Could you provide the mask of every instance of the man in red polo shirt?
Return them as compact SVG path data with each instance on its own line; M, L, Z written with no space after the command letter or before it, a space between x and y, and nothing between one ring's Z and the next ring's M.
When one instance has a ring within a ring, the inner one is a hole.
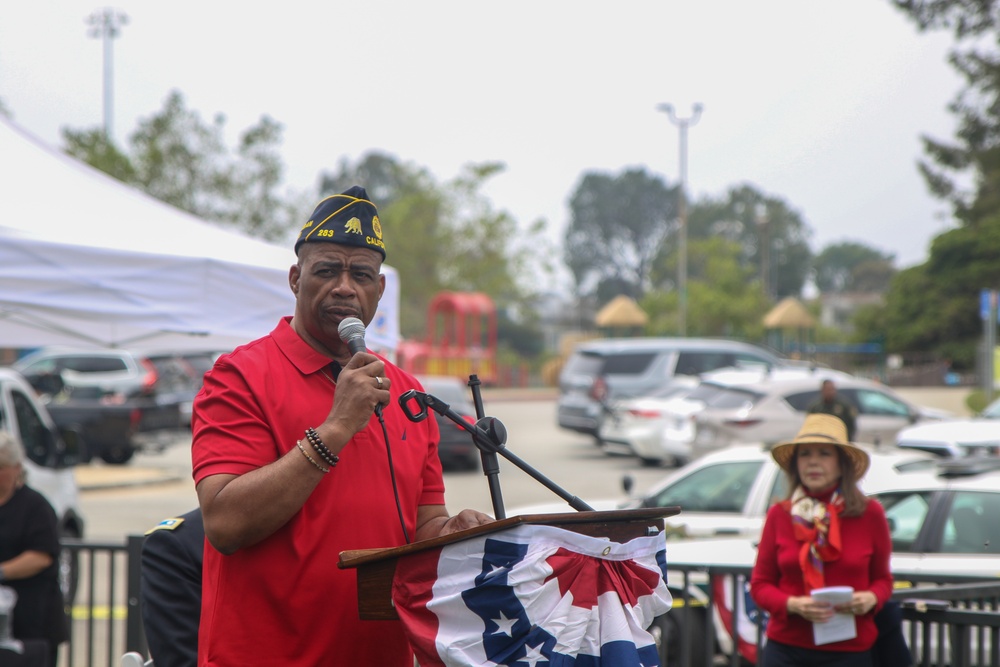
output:
M356 316L366 325L372 320L386 283L379 270L386 255L376 208L361 187L321 200L294 245L298 260L289 270L289 283L296 300L293 317L282 319L270 334L221 357L206 377L193 412L193 471L207 538L198 661L201 667L259 665L412 665L412 654L398 621L359 621L355 572L336 567L340 551L393 546L450 533L491 521L489 516L469 509L450 517L445 507L436 420L409 422L395 400L405 391L421 387L415 379L381 357L365 351L353 355L337 333L341 320Z

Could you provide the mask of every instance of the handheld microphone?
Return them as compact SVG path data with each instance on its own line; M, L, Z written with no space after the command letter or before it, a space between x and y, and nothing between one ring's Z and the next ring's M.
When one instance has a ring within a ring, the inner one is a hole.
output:
M338 332L341 339L349 348L352 355L366 351L365 336L365 326L360 319L353 317L343 319L338 328Z
M365 335L365 326L360 319L353 317L343 319L338 327L338 333L342 341L348 345L352 356L360 352L366 352ZM382 415L382 404L377 404L374 410L376 415L381 419Z

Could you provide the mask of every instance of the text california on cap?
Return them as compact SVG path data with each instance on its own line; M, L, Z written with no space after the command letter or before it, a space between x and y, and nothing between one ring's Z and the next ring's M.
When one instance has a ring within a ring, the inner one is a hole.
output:
M326 197L318 204L307 222L302 228L294 246L296 256L302 244L308 242L328 242L371 249L379 252L384 260L386 256L386 251L382 236L382 229L376 207L369 199L366 190L359 186L353 186L344 192Z
M800 444L830 444L835 445L845 452L852 465L855 480L860 480L870 467L870 457L865 450L848 441L846 425L839 417L823 413L808 414L804 423L796 437L792 440L776 444L771 451L772 457L781 468L788 471L796 446Z

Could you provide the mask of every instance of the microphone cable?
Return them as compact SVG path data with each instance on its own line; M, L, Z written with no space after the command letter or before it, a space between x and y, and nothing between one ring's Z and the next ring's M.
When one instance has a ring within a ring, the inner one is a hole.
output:
M390 443L383 415L381 410L377 410L376 414L381 427L386 448L387 457L390 476L397 512L404 538L406 544L412 544L406 527L401 506L395 475Z

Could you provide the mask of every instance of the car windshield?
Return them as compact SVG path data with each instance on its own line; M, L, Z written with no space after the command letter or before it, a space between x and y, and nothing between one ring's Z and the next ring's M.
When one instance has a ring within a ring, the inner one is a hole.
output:
M1000 419L1000 398L987 406L981 414L981 418L992 419Z
M1000 554L1000 526L995 519L1000 512L1000 494L991 492L957 491L949 511L941 543L941 551L945 553L990 554Z
M601 373L607 375L637 375L645 372L657 354L650 352L629 352L625 353L608 354L604 358L604 363Z
M896 552L913 552L915 543L920 533L930 508L932 492L927 491L918 491L914 492L894 492L878 494L874 497L883 505L890 529L890 536L892 544L892 550Z
M669 485L647 499L645 505L663 507L680 506L684 512L700 512L741 513L747 501L750 491L763 463L762 461L737 461L720 463L703 467Z

